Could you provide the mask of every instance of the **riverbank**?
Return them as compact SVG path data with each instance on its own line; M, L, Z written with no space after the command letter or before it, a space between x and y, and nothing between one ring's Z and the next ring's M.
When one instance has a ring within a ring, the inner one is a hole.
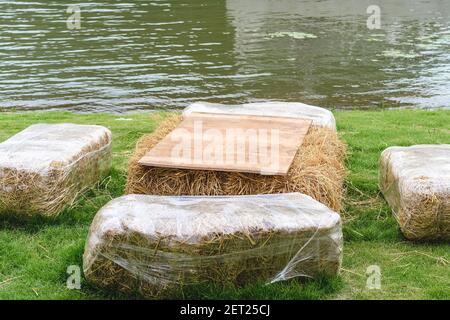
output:
M343 267L341 277L303 283L291 282L266 286L260 284L239 289L230 288L223 290L217 288L203 287L183 293L185 298L326 299L400 299L411 298L438 299L449 298L450 277L448 271L450 264L450 251L447 243L412 243L403 238L391 213L378 191L377 183L379 154L388 146L433 143L450 143L450 110L429 111L415 110L393 110L389 111L352 111L335 113L339 133L349 146L347 165L349 172L347 183L347 197L343 214L345 243ZM19 114L9 113L0 113L0 141L37 122L56 123L67 122L104 125L112 130L114 138L113 149L113 167L110 178L106 179L95 188L86 192L55 221L32 220L27 224L9 219L0 220L0 299L59 299L63 298L88 299L118 297L90 287L82 278L80 291L66 289L67 267L71 265L81 265L85 241L90 222L99 208L111 199L122 194L125 185L127 160L132 153L137 139L144 134L152 131L165 114L159 113L151 114L145 113L126 115L92 114L84 115L61 112L36 113ZM372 265L380 266L381 273L381 289L366 289L366 269Z

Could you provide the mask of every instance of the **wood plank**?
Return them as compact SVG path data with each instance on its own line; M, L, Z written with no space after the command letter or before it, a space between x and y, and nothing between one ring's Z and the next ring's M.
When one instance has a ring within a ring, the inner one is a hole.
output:
M187 117L169 134L164 138L139 161L141 165L161 167L189 169L256 173L268 175L286 175L291 165L295 155L311 125L311 120L276 117L193 113Z

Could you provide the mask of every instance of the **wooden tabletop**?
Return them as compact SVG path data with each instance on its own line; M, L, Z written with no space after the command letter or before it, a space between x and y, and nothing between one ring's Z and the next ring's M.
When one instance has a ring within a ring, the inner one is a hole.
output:
M193 113L183 119L177 127L141 158L139 164L148 166L189 169L255 173L267 175L286 175L291 165L297 151L301 145L311 125L311 120L277 117L199 113Z

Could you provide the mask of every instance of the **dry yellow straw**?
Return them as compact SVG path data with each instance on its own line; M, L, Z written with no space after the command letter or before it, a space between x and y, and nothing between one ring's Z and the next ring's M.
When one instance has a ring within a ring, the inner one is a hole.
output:
M344 160L346 152L346 147L335 132L329 129L321 127L311 127L291 166L287 176L265 176L257 174L213 171L165 168L142 166L138 162L146 153L179 124L182 118L180 114L173 114L166 118L156 131L144 136L138 141L134 155L130 158L126 190L126 194L171 195L242 195L298 192L306 194L338 212L342 209L343 185L345 174Z

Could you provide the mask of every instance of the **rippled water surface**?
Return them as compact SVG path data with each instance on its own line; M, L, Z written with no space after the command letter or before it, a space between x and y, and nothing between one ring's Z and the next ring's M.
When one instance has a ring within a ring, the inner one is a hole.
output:
M73 30L67 28L67 7L74 2L42 0L0 1L0 109L64 109L84 112L101 111L124 111L180 107L197 100L231 103L265 100L299 101L331 108L367 108L409 106L432 108L437 107L450 107L450 1L446 0L320 0L175 0L113 1L80 3L82 28ZM367 7L373 3L381 7L381 30L367 29Z

